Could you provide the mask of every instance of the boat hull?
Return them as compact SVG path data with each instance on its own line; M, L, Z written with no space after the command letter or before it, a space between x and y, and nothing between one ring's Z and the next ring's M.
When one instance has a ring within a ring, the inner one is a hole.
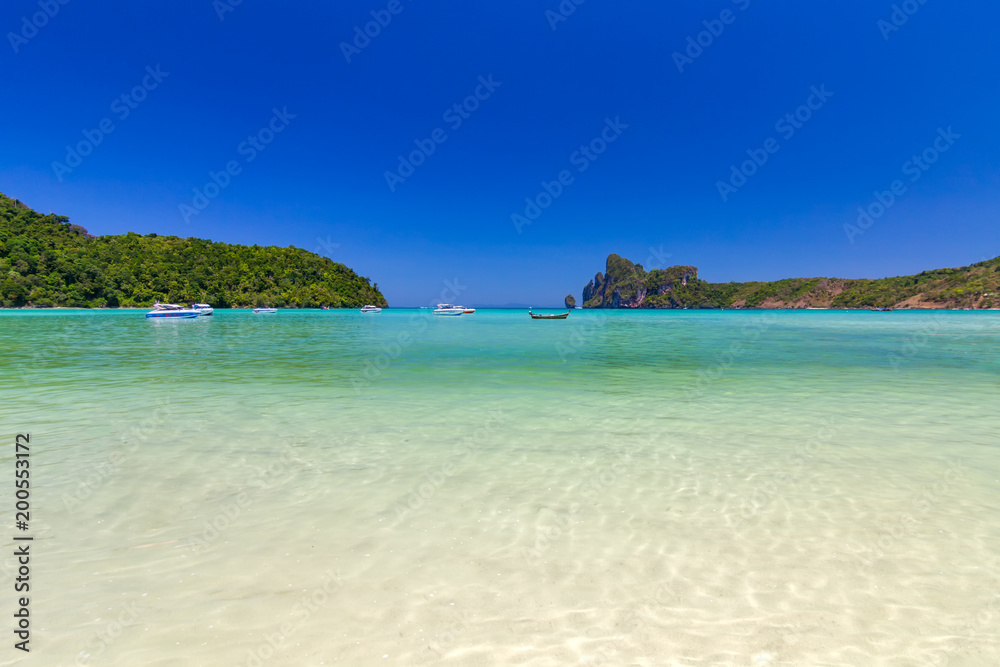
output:
M196 311L151 311L144 316L148 319L193 319L198 317L202 314Z

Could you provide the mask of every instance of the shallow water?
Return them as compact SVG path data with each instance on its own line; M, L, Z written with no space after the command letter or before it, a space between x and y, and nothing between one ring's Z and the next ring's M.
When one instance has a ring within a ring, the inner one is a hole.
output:
M210 319L146 322L139 311L0 311L0 414L8 444L17 432L32 433L32 652L24 664L204 665L564 665L1000 665L1000 312L739 311L573 312L567 321L531 321L523 311L480 311L468 317L434 318L428 311L388 309L376 315L332 311L218 312ZM14 562L1 560L0 583L10 592ZM4 471L13 478L13 445L3 449ZM10 647L0 653L1 665L23 659Z

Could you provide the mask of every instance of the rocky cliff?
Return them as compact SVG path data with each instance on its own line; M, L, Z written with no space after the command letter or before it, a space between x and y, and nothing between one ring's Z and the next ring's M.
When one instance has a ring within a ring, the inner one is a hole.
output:
M643 267L615 254L610 254L607 260L605 273L598 272L593 280L584 287L583 299L584 307L620 308L665 307L676 307L679 303L671 298L672 294L680 288L688 286L690 281L697 280L697 268L692 266L675 266L664 269L654 269L647 272Z
M942 308L990 309L1000 307L1000 257L964 267L929 270L916 275L876 279L796 278L770 282L710 283L699 278L694 266L677 266L647 271L641 266L612 253L608 258L605 273L598 273L583 289L583 306L590 308Z

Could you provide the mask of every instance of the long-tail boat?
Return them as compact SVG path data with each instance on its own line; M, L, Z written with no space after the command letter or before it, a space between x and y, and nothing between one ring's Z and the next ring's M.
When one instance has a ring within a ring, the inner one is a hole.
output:
M565 313L557 314L537 314L533 313L531 309L529 309L529 314L532 319L543 319L547 320L566 319L569 314L569 310Z

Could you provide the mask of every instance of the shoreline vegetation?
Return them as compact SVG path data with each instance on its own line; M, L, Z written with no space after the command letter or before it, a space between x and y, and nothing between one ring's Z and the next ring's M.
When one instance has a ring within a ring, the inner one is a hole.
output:
M70 224L68 216L41 214L18 201L0 194L0 308L150 308L155 301L174 303L209 302L216 308L271 306L285 308L354 308L369 304L387 308L388 302L369 278L362 277L343 264L299 248L230 244L189 237L129 234L92 236L82 226Z
M385 308L389 305L376 284L342 264L303 249L288 247L235 245L191 237L127 234L95 237L63 215L44 215L0 193L0 309L149 309L155 301L170 303L210 303L218 309L263 307L296 308L357 308L369 304ZM1000 310L1000 257L963 267L932 270L915 275L878 279L796 278L769 282L713 283L700 279L695 266L675 266L649 270L614 253L607 257L605 273L600 272L583 288L583 308L646 309L873 309ZM564 301L566 309L577 305L572 293Z
M931 270L914 275L876 279L796 278L770 282L712 283L700 279L695 266L678 266L648 270L616 254L607 257L605 273L598 273L583 289L583 308L700 309L874 309L965 310L1000 310L1000 257L963 267Z

